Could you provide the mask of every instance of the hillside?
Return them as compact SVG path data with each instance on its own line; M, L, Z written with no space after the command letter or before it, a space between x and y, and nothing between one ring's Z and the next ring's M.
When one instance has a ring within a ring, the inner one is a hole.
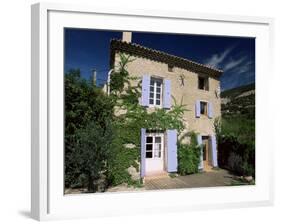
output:
M232 117L236 116L241 115L249 119L254 119L255 117L255 84L249 84L251 85L247 85L225 91L221 93L222 107L222 116L226 118L227 117Z
M222 99L223 98L232 97L232 98L242 94L242 93L246 93L244 92L255 90L255 84L253 83L254 84L250 84L248 85L242 86L235 88L223 91L221 94Z

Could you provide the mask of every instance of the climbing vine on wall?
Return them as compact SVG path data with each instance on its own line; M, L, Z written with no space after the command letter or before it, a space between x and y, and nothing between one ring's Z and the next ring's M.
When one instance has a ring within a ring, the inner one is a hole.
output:
M173 96L174 103L170 110L160 108L156 108L154 111L150 112L144 107L139 104L139 99L141 96L141 77L134 76L134 74L130 74L127 70L127 65L134 60L132 57L121 53L119 54L120 60L116 69L111 76L110 86L111 92L111 96L115 99L116 109L116 114L119 114L115 119L113 123L118 133L115 140L113 141L114 147L112 147L115 155L118 154L118 156L113 156L110 162L111 168L109 176L113 185L124 182L133 183L129 177L127 169L130 166L134 166L138 170L138 163L140 159L140 132L141 128L145 128L148 130L153 130L164 131L168 129L176 129L179 135L185 129L183 116L186 109L182 98L179 104ZM133 86L131 80L137 80L137 84ZM133 147L126 148L129 143ZM126 157L126 165L123 164Z

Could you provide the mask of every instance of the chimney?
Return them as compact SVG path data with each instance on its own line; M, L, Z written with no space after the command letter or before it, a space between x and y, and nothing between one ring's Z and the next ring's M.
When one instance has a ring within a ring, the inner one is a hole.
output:
M122 35L122 41L124 41L130 43L132 40L132 32L123 32Z

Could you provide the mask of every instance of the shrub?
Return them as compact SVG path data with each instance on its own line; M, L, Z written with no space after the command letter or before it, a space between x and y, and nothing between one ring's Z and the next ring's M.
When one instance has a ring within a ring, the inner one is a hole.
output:
M162 131L169 129L177 129L179 135L184 129L183 115L186 110L183 104L183 98L179 104L175 100L171 110L158 109L150 113L138 103L141 95L141 80L138 76L133 79L140 80L136 86L132 86L129 80L133 78L126 69L127 63L131 62L130 56L124 54L120 54L120 61L114 72L111 76L110 88L111 92L110 96L105 95L102 90L96 86L82 78L78 70L65 74L65 165L65 187L82 187L88 185L89 190L95 191L95 186L90 186L93 182L97 182L106 177L108 185L117 185L123 183L133 184L138 187L142 181L133 180L127 170L130 166L134 166L139 172L139 167L138 163L140 159L140 131L142 127L148 130L156 129ZM188 161L180 163L184 174L197 172L199 157L195 142L187 146L182 145L182 154L182 160ZM107 127L108 122L112 127L112 134L108 135L108 141L104 141L102 133ZM124 146L131 143L134 147L129 149ZM91 127L87 125L93 122L96 124ZM123 113L117 115L120 108ZM188 167L184 167L186 163Z
M112 128L110 123L106 123L106 125L102 126L98 123L92 122L87 125L85 129L78 130L76 134L78 140L75 145L75 150L72 154L72 159L74 164L77 169L79 169L80 173L84 175L83 179L80 174L81 181L87 179L87 187L89 192L95 192L98 186L96 184L100 178L102 174L106 171L106 162L109 157L111 138L112 140Z
M243 168L243 175L246 176L255 176L255 171L254 167L250 164L246 162L243 164L242 170Z
M105 129L106 123L112 120L113 112L113 100L109 97L99 88L93 85L89 80L85 80L81 75L79 70L71 70L65 74L65 80L64 84L65 92L65 131L64 135L65 151L65 187L86 187L85 175L74 157L78 149L76 148L78 139L77 133L82 130L85 130L90 123L94 121L101 129Z
M242 175L243 173L243 162L242 157L233 152L231 152L229 157L228 160L228 165L230 170L239 175Z
M139 161L140 157L139 153L140 151L140 146L138 145L132 148L126 148L125 145L127 142L127 135L129 135L129 129L123 128L119 123L115 123L114 127L115 131L111 145L110 155L108 161L108 179L109 185L115 186L122 183L126 183L130 185L135 183L131 178L131 176L127 170L130 166L134 166L139 172L138 164L134 161Z
M195 173L199 172L198 171L198 166L200 159L200 147L198 146L195 133L190 133L190 144L186 144L178 143L178 170L179 174L184 175Z
M215 121L215 130L217 135L218 143L218 162L220 167L226 168L239 175L249 176L247 175L255 176L255 121L241 115L234 116Z

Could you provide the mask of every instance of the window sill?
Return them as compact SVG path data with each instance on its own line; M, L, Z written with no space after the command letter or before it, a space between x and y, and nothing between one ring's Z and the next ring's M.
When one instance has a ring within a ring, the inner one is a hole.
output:
M198 88L196 89L202 92L210 92L210 90L200 89Z
M148 108L153 108L162 109L164 107L161 105L149 105Z

